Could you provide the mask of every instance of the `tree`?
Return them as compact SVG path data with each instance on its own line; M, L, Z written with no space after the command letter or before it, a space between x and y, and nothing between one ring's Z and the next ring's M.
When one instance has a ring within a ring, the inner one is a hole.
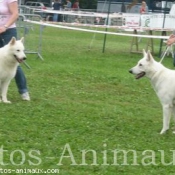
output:
M80 8L85 9L96 9L97 7L97 0L79 0L80 4ZM74 1L76 0L71 0L72 3L76 2Z

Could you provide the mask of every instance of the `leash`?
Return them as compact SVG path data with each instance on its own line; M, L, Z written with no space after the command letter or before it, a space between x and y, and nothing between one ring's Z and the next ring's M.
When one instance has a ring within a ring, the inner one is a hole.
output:
M165 51L162 56L160 61L159 62L161 63L168 52L169 50L171 52L172 56L173 57L174 57L174 53L175 54L173 50L173 47L174 43L170 44L172 45L167 46ZM172 34L175 35L175 29ZM168 40L164 41L164 43L168 42L166 41Z

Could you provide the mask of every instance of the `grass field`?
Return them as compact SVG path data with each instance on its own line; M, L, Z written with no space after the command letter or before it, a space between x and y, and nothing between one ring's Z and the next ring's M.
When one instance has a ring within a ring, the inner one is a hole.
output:
M4 171L12 171L7 174L23 174L18 171L40 170L47 171L49 168L53 173L48 172L43 174L78 175L175 175L175 136L171 131L164 135L159 135L162 125L162 115L161 106L152 88L148 79L144 78L138 81L127 71L143 56L140 54L133 54L129 53L130 42L131 38L115 36L107 36L105 53L102 53L103 39L104 35L96 35L74 31L45 27L43 35L42 55L45 60L36 59L36 55L28 55L27 63L32 67L29 71L23 64L22 66L26 74L31 97L31 102L23 102L18 94L14 80L10 85L8 96L13 104L0 104L1 115L0 126L1 152L0 165L2 174L6 174ZM27 36L28 40L26 44L35 45L31 42L37 38L38 32L32 32ZM167 58L162 62L166 66L173 69L171 58ZM25 173L27 174L42 174L42 172L34 173ZM59 169L59 173L56 173L56 169ZM155 48L158 50L158 43ZM159 60L157 56L154 57Z

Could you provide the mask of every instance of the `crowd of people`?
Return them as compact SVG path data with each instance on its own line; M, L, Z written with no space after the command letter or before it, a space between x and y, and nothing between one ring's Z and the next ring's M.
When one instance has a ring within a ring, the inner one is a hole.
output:
M72 6L72 2L70 0L66 0L66 1L65 3L60 0L54 0L53 4L52 7L53 5L53 10L61 10L59 9L72 10L70 9L77 11L75 10L79 10L79 0L75 0L75 1ZM57 13L56 12L53 16L53 21L56 22L60 20L59 17L61 16Z
M53 9L56 10L65 9L70 10L68 9L77 10L79 9L79 0L75 0L73 4L70 0L64 0L66 1L60 0L54 0L53 3Z

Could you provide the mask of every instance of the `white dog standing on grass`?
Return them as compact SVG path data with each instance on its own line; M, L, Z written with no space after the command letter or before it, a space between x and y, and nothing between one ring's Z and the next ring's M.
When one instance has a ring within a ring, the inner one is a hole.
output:
M144 57L139 61L137 65L129 70L129 72L135 75L136 75L136 79L138 79L145 76L149 78L154 89L162 105L163 111L163 127L160 133L161 134L165 133L169 128L170 121L171 117L172 114L175 120L175 71L169 69L165 67L160 63L154 60L150 52L148 50L147 54L143 49L143 53Z
M0 101L4 102L5 103L11 103L11 102L7 100L7 95L8 87L13 77L15 76L17 68L18 65L26 59L26 56L24 52L23 38L20 39L22 40L17 40L13 37L9 43L0 49L0 83L1 97Z

